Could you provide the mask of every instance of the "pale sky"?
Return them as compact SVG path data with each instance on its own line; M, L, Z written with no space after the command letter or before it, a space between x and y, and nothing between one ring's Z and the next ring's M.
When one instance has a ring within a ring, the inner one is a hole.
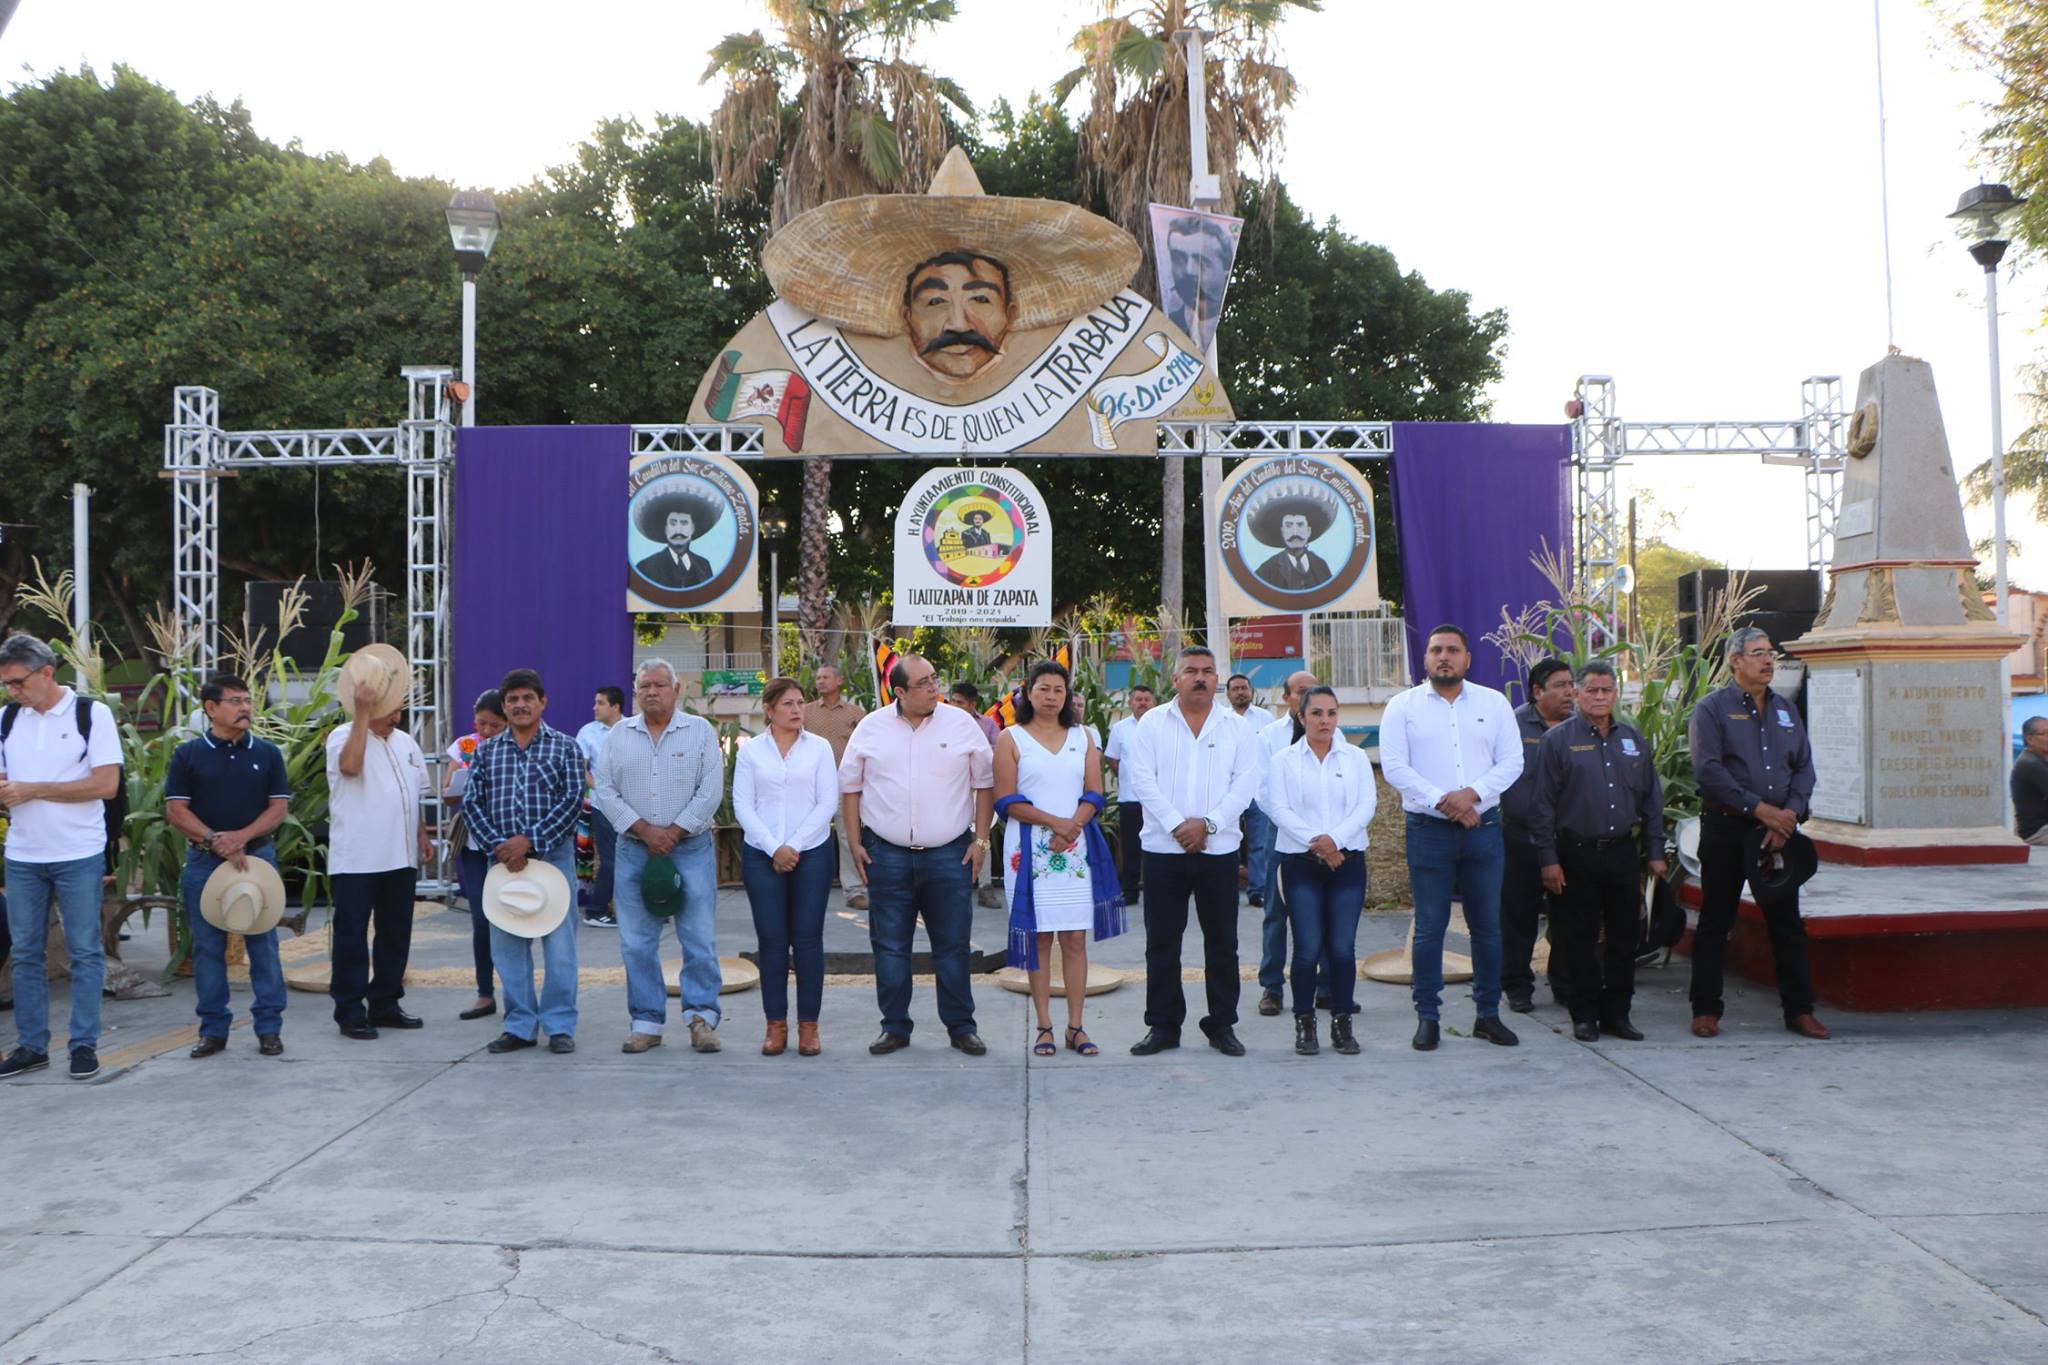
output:
M1805 376L1840 373L1853 402L1856 373L1881 357L1888 342L1872 0L1735 0L1708 8L1619 0L1553 5L1326 0L1325 13L1289 19L1282 54L1302 84L1280 170L1298 203L1395 252L1403 267L1510 315L1506 375L1491 392L1496 420L1556 422L1579 374L1612 374L1622 417L1636 420L1793 419ZM24 0L0 42L0 73L129 64L188 98L243 98L265 136L464 183L508 187L562 161L603 117L707 114L717 93L696 80L717 37L762 22L747 0L552 3L284 5L271 0ZM1883 22L1895 342L1933 364L1958 469L1987 457L1991 410L1981 276L1943 217L1979 175L1974 140L1991 87L1939 46L1939 20L1916 0L1877 0ZM1625 477L1682 519L1678 542L1750 567L1801 567L1805 552L1801 475L1736 457L1648 461ZM962 18L912 53L959 80L980 104L1044 89L1074 62L1067 39L1100 8L1093 0L961 0ZM2048 273L2010 257L2001 277L2007 438L2024 429L2017 372L2039 349ZM2032 554L2013 563L2014 580L2048 589L2048 530L2015 503L2011 530ZM1989 535L1989 508L1970 513L1973 535Z

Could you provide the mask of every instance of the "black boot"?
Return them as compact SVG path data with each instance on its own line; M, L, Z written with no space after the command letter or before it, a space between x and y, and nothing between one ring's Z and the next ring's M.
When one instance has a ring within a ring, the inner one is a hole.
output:
M1353 1035L1351 1015L1346 1014L1337 1014L1332 1017L1330 1031L1332 1049L1341 1055L1358 1055L1360 1048Z
M1319 1053L1318 1035L1316 1017L1312 1014L1296 1015L1296 1031L1295 1050L1298 1055L1309 1056Z

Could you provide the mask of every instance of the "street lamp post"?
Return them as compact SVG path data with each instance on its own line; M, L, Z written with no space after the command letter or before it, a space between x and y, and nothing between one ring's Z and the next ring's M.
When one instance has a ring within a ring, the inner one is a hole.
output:
M769 664L768 677L781 676L779 664L779 542L789 532L788 516L778 504L769 504L760 509L759 526L761 537L769 547L771 567L768 616Z
M465 391L462 403L461 425L467 427L475 425L475 332L477 279L499 235L501 218L490 193L483 191L457 191L443 212L456 258L463 273L462 376Z
M1980 184L1964 192L1949 219L1954 220L1971 256L1984 270L1986 295L1992 444L1992 483L1996 616L2001 627L2008 624L2007 586L2006 485L2002 423L2002 385L2000 365L1997 289L1997 269L2009 246L2012 230L2025 203L2004 184Z

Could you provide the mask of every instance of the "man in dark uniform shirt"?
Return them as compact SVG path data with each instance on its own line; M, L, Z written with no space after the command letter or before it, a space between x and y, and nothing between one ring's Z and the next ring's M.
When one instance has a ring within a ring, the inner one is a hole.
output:
M2022 724L2022 736L2025 747L2013 765L2009 778L2017 835L2028 843L2048 845L2048 717L2034 716Z
M1531 826L1533 782L1537 747L1548 730L1571 716L1575 685L1570 666L1552 656L1534 663L1527 676L1527 701L1515 710L1524 748L1524 771L1499 799L1504 823L1505 867L1501 894L1503 954L1502 985L1504 997L1511 1011L1528 1014L1533 1008L1534 977L1532 963L1539 921L1548 908ZM1555 998L1563 1002L1566 989L1555 942L1547 975Z
M1643 1039L1630 1018L1641 890L1641 858L1646 853L1650 871L1659 878L1666 872L1662 786L1649 745L1638 730L1612 717L1619 690L1612 664L1597 660L1581 665L1576 681L1578 713L1550 730L1538 746L1533 791L1533 827L1544 887L1553 895L1558 932L1556 950L1567 958L1568 1001L1576 1041L1594 1042L1604 1033L1632 1041Z
M1724 1006L1722 991L1728 936L1736 920L1745 874L1745 840L1761 824L1766 849L1781 848L1807 816L1816 776L1808 740L1795 707L1769 690L1777 658L1770 639L1759 629L1735 630L1727 645L1732 681L1699 702L1689 720L1690 754L1702 801L1700 849L1702 902L1694 939L1691 993L1695 1037L1716 1037ZM1757 898L1768 930L1787 1030L1808 1038L1825 1039L1830 1033L1812 1014L1814 999L1806 936L1795 889Z

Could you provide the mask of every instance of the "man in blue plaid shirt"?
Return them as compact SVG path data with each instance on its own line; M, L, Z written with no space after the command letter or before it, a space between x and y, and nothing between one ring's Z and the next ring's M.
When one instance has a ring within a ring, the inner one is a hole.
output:
M469 829L493 858L517 873L532 857L556 866L574 888L574 831L580 812L586 766L573 738L543 723L545 690L540 676L531 669L516 669L505 675L500 691L509 729L478 746L462 803ZM576 915L572 913L541 941L546 980L537 1001L533 979L532 940L491 925L492 957L506 997L505 1031L487 1047L494 1054L535 1046L541 1029L549 1035L550 1052L572 1053L577 1015Z

